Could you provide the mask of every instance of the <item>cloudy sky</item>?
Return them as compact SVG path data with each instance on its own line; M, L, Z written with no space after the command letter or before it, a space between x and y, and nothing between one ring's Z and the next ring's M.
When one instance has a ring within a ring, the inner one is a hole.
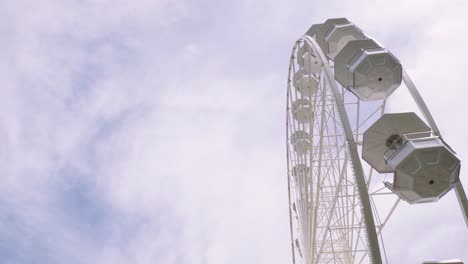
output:
M390 49L404 64L426 100L446 140L458 153L462 161L468 160L468 125L464 118L468 99L468 54L466 50L468 21L468 2L464 0L437 0L275 1L141 0L135 1L111 0L1 0L0 8L0 179L0 263L149 263L168 264L291 263L287 204L285 140L285 102L287 70L290 51L296 39L313 23L320 23L331 17L346 17ZM458 258L468 261L468 233L454 196L451 192L437 204L420 206L402 205L388 224L386 248L391 263L419 263L424 260ZM461 180L468 187L468 178L462 166ZM401 108L405 108L409 101L400 95Z

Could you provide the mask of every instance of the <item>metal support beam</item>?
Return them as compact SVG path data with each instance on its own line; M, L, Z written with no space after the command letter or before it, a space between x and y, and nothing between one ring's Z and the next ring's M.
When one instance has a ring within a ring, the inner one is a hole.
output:
M336 203L337 203L339 194L341 190L343 180L345 175L344 175L347 168L347 159L345 159L340 176L340 178L337 186L336 189L333 201L332 200L332 205L329 211L329 215L326 228L327 231L330 231L331 224L333 217L335 213ZM317 262L320 260L321 254L325 243L327 238L327 232L325 231L322 238L322 242L320 248L319 253L317 257ZM330 238L331 236L331 231L330 233Z
M457 197L457 199L461 208L461 210L465 220L465 222L468 228L468 202L466 194L462 185L461 181L459 181L456 186L455 189Z
M440 132L427 106L421 96L415 85L412 81L409 76L403 68L403 81L407 87L418 107L429 124L429 125L433 131L436 135L440 136Z
M318 263L318 257L315 256L316 239L317 233L317 225L318 227L317 221L319 204L320 198L319 200L321 189L321 181L323 150L323 137L320 137L319 141L318 170L317 177L317 181L315 197L315 203L313 221L313 230L311 249L312 253L312 257L311 259L312 263ZM320 135L323 135L325 128L325 110L326 90L326 86L324 84L321 97L322 101L321 117L320 126Z
M358 152L357 145L355 141L348 116L343 103L343 99L335 81L334 76L331 71L327 58L314 39L308 36L303 36L304 40L313 48L315 53L319 56L324 66L325 74L331 86L335 101L337 105L337 109L342 123L348 145L348 148L351 159L351 163L353 167L355 175L356 183L362 207L362 212L369 245L370 259L373 264L381 264L382 260L379 245L375 224L371 207L369 195L360 158Z
M292 208L291 199L291 186L289 172L290 172L289 163L288 161L287 166L288 175L287 173L288 198L288 207L289 211L290 229L290 235L291 243L292 257L293 261L292 264L295 264L295 253L294 246L295 248L294 241L293 232L292 217L291 206ZM288 136L287 136L286 143L286 159L289 160L290 156L289 158ZM289 121L288 117L288 113L286 113L286 135L289 135L288 134L288 130L289 126L288 121ZM291 78L290 74L291 72L291 65L289 66L288 85L289 87L289 85ZM289 97L289 93L287 90L286 95L286 103L288 106ZM291 57L295 57L294 56L295 49L293 49L291 56ZM288 89L289 90L290 86Z
M419 92L407 73L403 69L403 80L414 100L422 113L429 124L434 133L442 138L442 136L428 108ZM466 195L460 180L455 187L456 195L464 217L466 224L468 228L468 203Z

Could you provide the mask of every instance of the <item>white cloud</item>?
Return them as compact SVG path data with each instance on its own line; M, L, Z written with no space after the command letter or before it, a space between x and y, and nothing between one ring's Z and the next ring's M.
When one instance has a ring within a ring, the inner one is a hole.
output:
M287 263L290 256L285 167L284 110L287 61L295 38L312 24L321 22L328 17L346 16L390 48L404 62L431 108L448 141L464 160L467 155L463 149L465 124L458 122L466 94L463 89L465 54L458 46L465 42L464 34L455 34L467 26L462 17L468 6L461 1L442 6L438 1L399 1L390 6L385 2L289 2L243 1L232 3L149 1L52 1L37 3L26 1L5 1L0 4L1 27L0 95L3 99L0 110L0 208L5 214L0 219L0 255L20 263L36 258L49 263L220 263ZM451 258L466 245L465 230L453 195L449 195L429 213L419 207L402 206L402 211L389 225L387 251L395 259L407 249L391 231L414 229L415 246L407 262L423 260L422 254ZM412 210L426 218L433 232L426 237L426 226L418 227L418 218L407 216ZM454 217L446 231L437 218L437 210Z

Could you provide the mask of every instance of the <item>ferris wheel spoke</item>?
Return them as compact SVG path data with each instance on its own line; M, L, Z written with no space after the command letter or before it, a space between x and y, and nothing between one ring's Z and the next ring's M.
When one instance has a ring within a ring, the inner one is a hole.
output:
M330 231L330 238L332 237L330 228L333 217L338 199L338 195L340 191L341 185L343 181L344 175L344 171L346 167L347 163L347 159L345 159L345 161L343 165L344 167L340 176L340 178L337 185L334 198L332 202L331 201L331 206L328 215L329 215L326 227L325 228L329 233ZM325 242L327 238L327 232L323 232L322 242L320 246L319 252L317 256L317 263L320 259L321 255Z

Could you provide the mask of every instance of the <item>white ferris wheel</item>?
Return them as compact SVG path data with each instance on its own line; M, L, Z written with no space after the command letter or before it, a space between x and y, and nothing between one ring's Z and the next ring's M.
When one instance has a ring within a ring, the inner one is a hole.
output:
M455 189L467 226L468 202L459 178L460 162L455 152L444 140L422 97L396 57L375 40L365 34L346 18L335 18L313 26L295 42L290 59L287 87L286 133L287 147L287 169L292 253L294 263L308 264L325 263L388 263L386 250L382 231L400 202L417 203L436 202L450 190ZM391 113L386 107L386 102L396 89L403 89L407 88L419 110L421 116L413 112Z

